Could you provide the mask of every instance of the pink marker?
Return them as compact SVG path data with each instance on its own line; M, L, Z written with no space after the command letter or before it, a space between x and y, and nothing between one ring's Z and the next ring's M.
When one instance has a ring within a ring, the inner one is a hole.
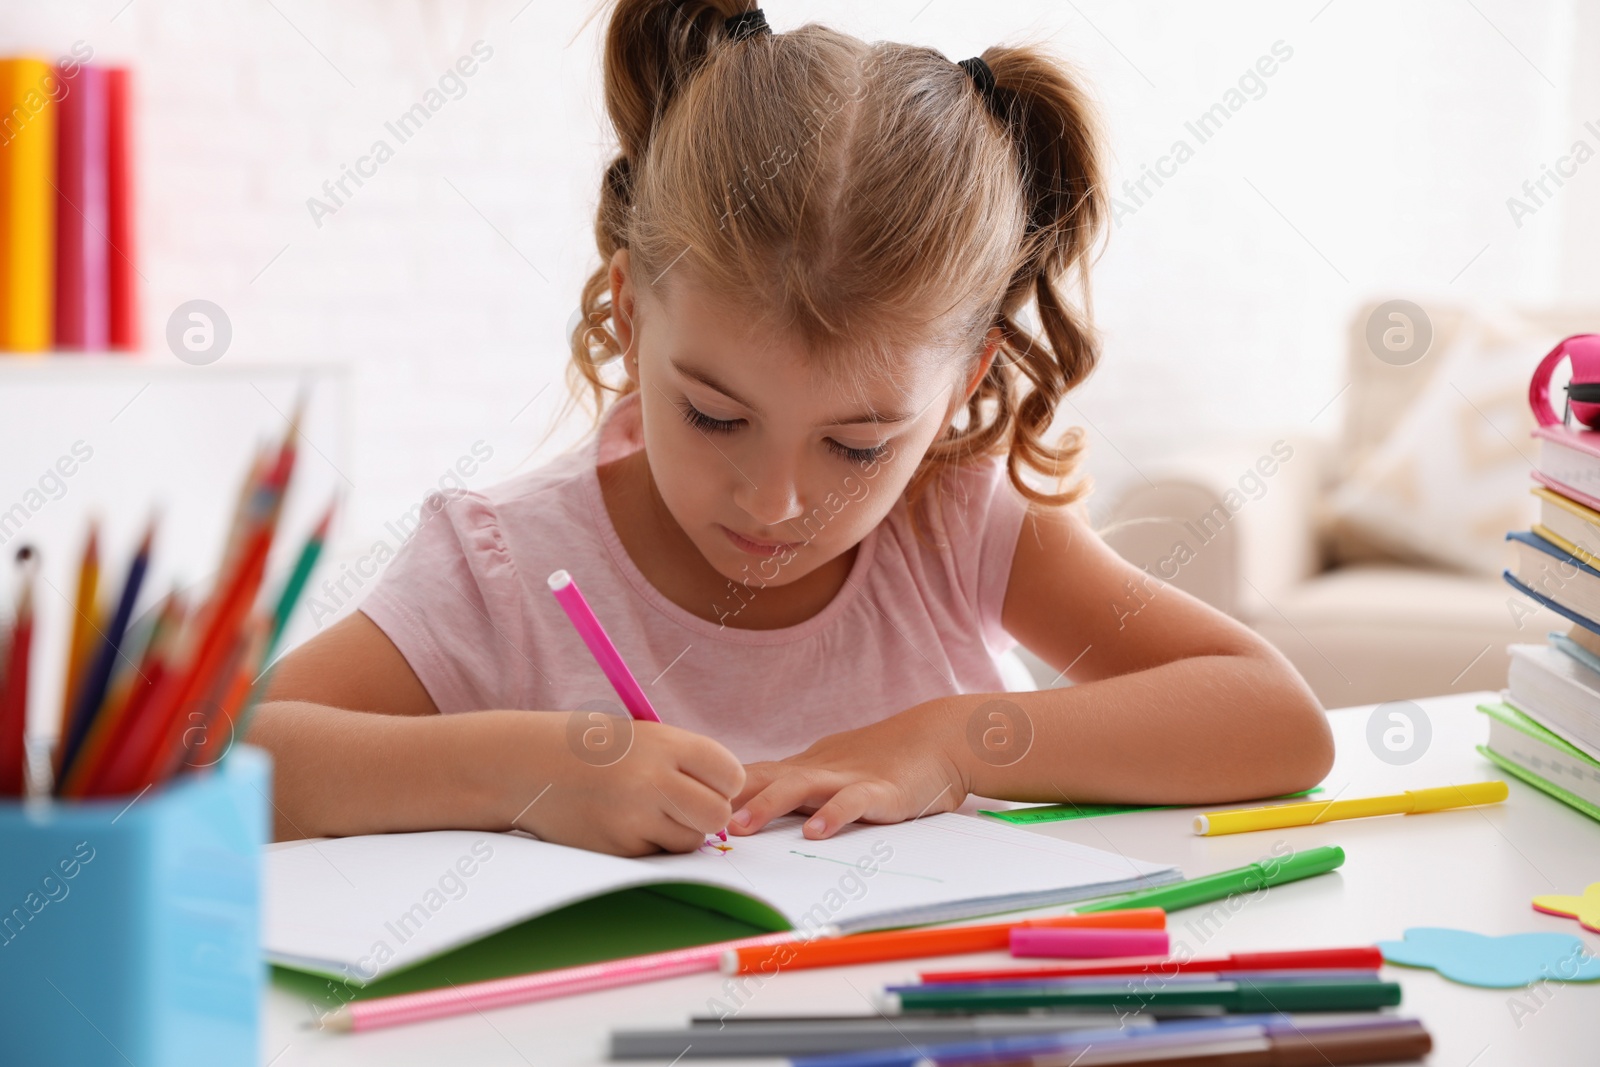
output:
M695 973L715 973L723 952L740 948L778 944L804 939L802 932L794 930L640 956L363 1000L346 1003L321 1021L324 1028L339 1031L362 1031L602 990ZM836 936L837 929L825 926L823 936Z
M1016 926L1010 932L1010 948L1013 957L1092 958L1110 958L1130 956L1166 956L1169 951L1169 936L1167 930L1026 927Z
M610 682L633 719L654 722L661 720L569 573L563 569L552 573L546 581L579 635ZM723 842L728 839L724 828L717 835Z

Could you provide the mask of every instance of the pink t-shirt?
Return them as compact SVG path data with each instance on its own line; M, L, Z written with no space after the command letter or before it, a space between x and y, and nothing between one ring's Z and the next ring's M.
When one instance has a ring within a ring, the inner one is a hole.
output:
M878 721L932 697L1006 689L994 657L1017 644L1001 627L1002 604L1027 502L1007 481L999 458L951 472L944 492L944 521L917 540L903 498L862 541L846 583L822 611L796 625L768 630L742 629L701 618L672 603L650 584L623 548L604 504L596 467L642 447L637 393L616 400L583 443L544 466L483 490L429 494L420 524L359 606L396 644L442 713L494 708L564 710L605 705L620 713L621 703L547 587L546 578L557 569L569 570L663 721L714 737L745 763L799 753L818 737Z

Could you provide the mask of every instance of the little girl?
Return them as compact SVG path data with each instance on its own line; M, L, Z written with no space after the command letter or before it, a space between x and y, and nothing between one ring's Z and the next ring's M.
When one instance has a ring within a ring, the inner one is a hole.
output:
M616 0L605 39L605 99L621 150L603 174L596 231L602 265L585 285L570 371L601 409L597 427L578 449L485 491L430 495L421 524L357 611L283 658L249 736L274 754L279 838L445 828L522 829L546 840L621 854L692 850L720 828L749 835L785 813L811 813L803 833L823 839L852 821L893 822L957 808L968 795L1037 802L1214 804L1310 788L1331 766L1331 737L1320 705L1288 661L1247 628L1117 557L1077 513L1085 482L1055 493L1083 453L1081 430L1050 440L1059 402L1094 369L1099 349L1087 317L1057 288L1075 271L1087 304L1086 260L1106 217L1101 139L1084 90L1059 62L1032 48L993 48L958 65L928 47L862 41L814 24L779 34L737 0ZM554 570L571 572L664 721L632 723L547 587ZM995 658L1020 642L1072 684L1008 695ZM1154 592L1128 608L1129 584Z

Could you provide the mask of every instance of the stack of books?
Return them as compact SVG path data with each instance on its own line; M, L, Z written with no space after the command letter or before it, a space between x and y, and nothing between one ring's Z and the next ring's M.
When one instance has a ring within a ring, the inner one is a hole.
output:
M137 287L134 247L129 70L86 64L69 57L55 64L31 57L0 58L0 237L0 352L132 350L138 348Z
M1510 644L1510 668L1500 702L1478 706L1490 720L1489 742L1478 750L1503 769L1600 821L1600 432L1554 424L1534 430L1540 449L1532 491L1540 500L1540 517L1530 530L1507 533L1513 545L1513 563L1504 573L1505 580L1521 593L1571 621L1568 632L1550 632L1545 643Z

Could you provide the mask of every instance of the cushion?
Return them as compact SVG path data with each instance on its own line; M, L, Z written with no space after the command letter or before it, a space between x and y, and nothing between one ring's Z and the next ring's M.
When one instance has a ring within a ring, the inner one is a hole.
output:
M1536 363L1560 339L1504 313L1477 314L1464 321L1413 403L1378 447L1361 460L1327 500L1322 519L1330 556L1340 565L1382 558L1445 567L1483 576L1497 576L1509 557L1503 537L1508 530L1526 528L1538 515L1528 475L1537 452L1529 435L1535 423L1526 402L1527 382Z

